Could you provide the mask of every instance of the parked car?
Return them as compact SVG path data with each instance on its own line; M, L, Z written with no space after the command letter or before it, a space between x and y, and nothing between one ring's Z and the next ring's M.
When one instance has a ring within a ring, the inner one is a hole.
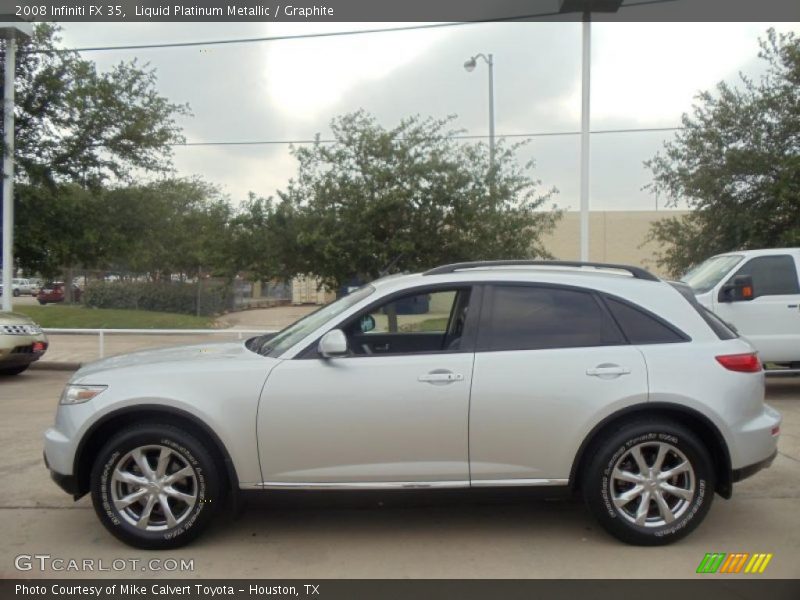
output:
M62 302L66 299L64 282L51 282L45 284L39 291L36 297L39 304L44 305L50 303L57 303ZM75 285L72 286L73 301L79 302L82 294L81 289Z
M758 351L761 362L775 364L785 372L789 370L800 374L800 261L800 248L780 248L731 252L712 257L687 273L682 279L693 291L701 304L735 327ZM746 293L736 295L736 289L745 289Z
M38 325L26 315L10 312L0 312L0 375L16 375L26 370L32 363L41 358L47 350L48 344L47 338Z
M540 261L500 261L449 265L419 274L387 277L371 283L301 319L277 334L235 343L205 344L140 352L102 360L77 370L63 391L53 427L45 433L45 459L54 480L77 499L90 492L99 521L117 538L141 548L170 548L185 544L203 531L228 494L244 491L481 488L535 487L579 492L603 527L623 541L643 545L664 544L682 538L702 522L716 493L729 499L734 483L770 465L776 454L781 416L764 403L764 376L753 347L698 303L687 286L667 283L636 267ZM426 312L399 313L415 298L425 298Z
M35 285L28 279L22 278L12 278L12 292L13 296L18 297L22 295L35 295L37 290ZM3 293L3 286L0 282L0 297Z

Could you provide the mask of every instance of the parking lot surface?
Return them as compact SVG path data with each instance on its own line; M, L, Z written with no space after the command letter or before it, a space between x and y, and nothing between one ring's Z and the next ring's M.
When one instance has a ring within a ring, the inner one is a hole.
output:
M706 575L702 577L800 577L800 378L769 381L768 400L784 417L778 457L771 468L735 486L733 499L726 501L717 497L705 522L687 538L668 547L644 548L627 546L604 534L578 500L501 499L489 503L461 499L456 503L378 501L332 502L262 503L249 507L237 518L224 514L204 537L186 548L165 552L150 552L129 548L110 536L97 520L87 496L76 503L51 482L42 460L42 434L52 421L61 389L71 373L35 369L14 378L0 379L0 532L0 577L164 577L247 578L526 578L530 577L643 578L693 578L706 552L772 553L774 557L763 575ZM93 560L95 571L40 569L35 560L32 570L20 571L14 566L19 555L48 555L50 560ZM168 559L193 560L193 570L177 572L163 570ZM141 571L150 559L162 560L162 570ZM125 568L116 572L112 567L113 560L125 561ZM108 571L97 572L101 558Z

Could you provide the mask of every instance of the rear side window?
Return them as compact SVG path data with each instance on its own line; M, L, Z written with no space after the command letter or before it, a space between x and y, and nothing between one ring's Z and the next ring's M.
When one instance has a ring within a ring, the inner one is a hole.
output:
M488 321L481 331L481 348L488 350L528 350L626 344L625 340L613 321L591 293L557 288L525 286L495 286L493 290Z
M686 342L686 336L652 315L629 304L606 296L607 306L627 338L633 344L648 344Z
M755 297L770 295L788 295L800 293L800 286L794 259L791 255L769 256L757 257L748 261L735 273L734 277L738 275L748 275L752 277Z

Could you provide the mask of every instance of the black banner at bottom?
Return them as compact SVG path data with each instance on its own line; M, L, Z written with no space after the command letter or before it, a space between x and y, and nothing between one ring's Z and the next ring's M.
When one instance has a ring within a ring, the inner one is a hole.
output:
M213 598L245 600L287 598L323 600L348 600L365 598L386 599L496 599L510 600L553 599L576 600L615 599L644 596L650 600L667 600L701 598L705 600L797 600L800 596L800 580L734 579L717 578L711 579L675 580L348 580L211 580L152 579L126 580L100 579L90 580L48 579L32 580L14 579L0 580L0 599L100 600L149 598L155 600L179 599L194 600Z

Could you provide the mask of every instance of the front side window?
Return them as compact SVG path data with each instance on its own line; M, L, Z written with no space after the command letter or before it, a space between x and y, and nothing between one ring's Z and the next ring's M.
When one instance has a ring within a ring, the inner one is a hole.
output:
M469 288L459 288L416 292L393 298L360 314L344 327L351 352L356 355L401 354L427 352L457 351L462 349L462 340L471 292Z
M490 314L481 329L481 348L489 351L510 350L530 350L554 348L585 347L625 344L625 340L613 321L591 293L587 292L557 288L509 285L493 287L490 305Z
M286 328L273 337L263 336L259 338L253 338L248 341L247 347L254 351L267 356L277 357L327 322L335 318L374 292L375 288L371 285L367 285L307 315Z
M753 258L745 263L734 275L732 279L740 275L750 275L753 281L754 297L773 295L788 295L800 293L797 272L794 259L791 255L780 255L778 256L766 256Z

